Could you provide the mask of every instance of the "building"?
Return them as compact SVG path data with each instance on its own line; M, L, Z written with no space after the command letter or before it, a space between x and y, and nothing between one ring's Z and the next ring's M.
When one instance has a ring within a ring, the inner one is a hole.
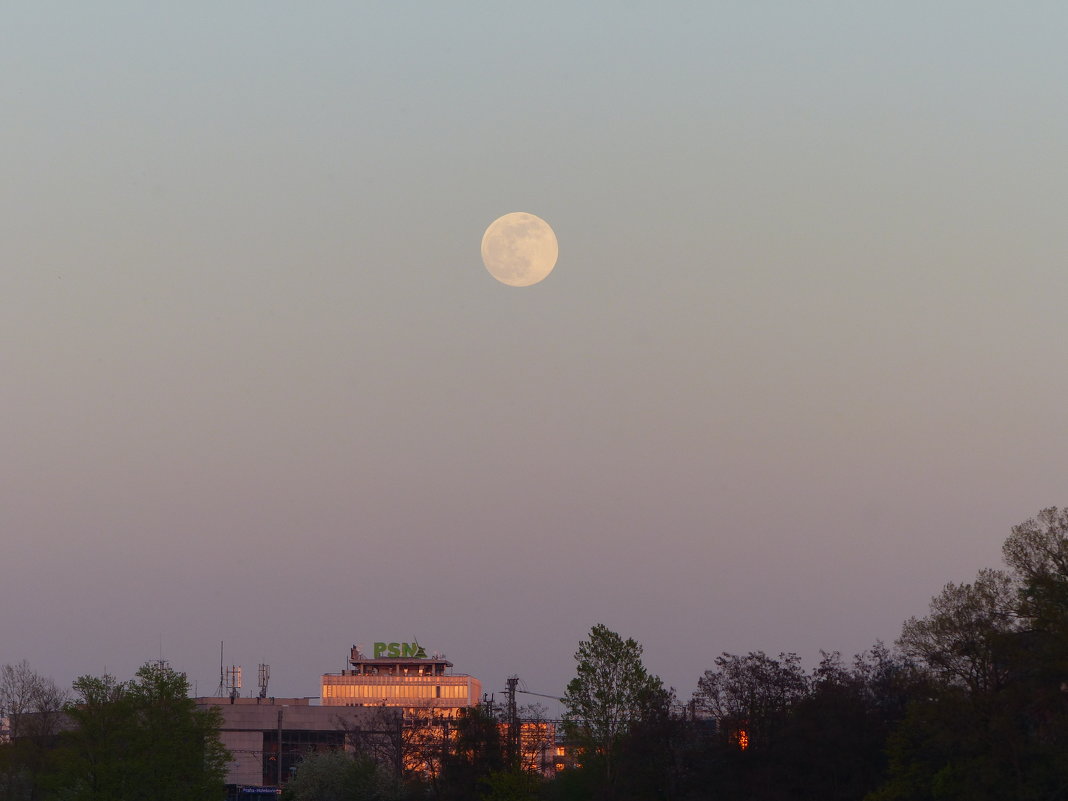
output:
M409 772L433 775L440 769L441 756L448 750L456 735L452 721L465 709L477 706L481 698L481 682L472 676L452 672L453 664L440 654L429 654L417 643L375 642L371 656L362 653L359 646L353 645L350 651L349 668L339 673L324 673L321 678L321 700L324 708L374 707L400 710L403 717L402 738L402 768Z
M219 734L222 745L232 754L225 779L232 797L240 797L244 788L279 787L289 779L302 758L310 752L333 749L358 750L399 766L401 751L401 715L399 710L366 707L338 709L312 704L309 698L277 698L201 697L194 700L200 709L219 708L223 721Z
M351 649L349 663L352 667L339 673L323 674L321 680L322 706L374 706L400 707L410 710L431 709L445 716L455 715L459 709L476 706L481 698L481 682L470 675L452 673L453 664L440 654L427 655L424 648L416 643L391 643L377 642L371 657L365 656L355 644Z

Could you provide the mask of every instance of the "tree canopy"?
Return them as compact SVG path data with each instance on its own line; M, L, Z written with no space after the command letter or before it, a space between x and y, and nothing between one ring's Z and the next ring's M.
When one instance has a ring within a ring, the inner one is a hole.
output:
M52 783L55 794L71 801L123 801L147 798L164 801L217 801L223 792L225 769L229 756L219 741L220 713L216 710L200 710L189 696L186 676L164 665L149 663L142 667L130 682L119 682L110 676L82 676L73 683L78 699L66 709L74 728L62 734Z
M592 626L588 640L581 641L575 654L576 676L568 683L563 700L565 707L567 728L572 737L585 745L587 761L601 760L610 782L613 775L614 756L622 737L638 722L651 716L654 710L666 706L670 696L657 676L649 674L642 661L643 647L632 638L625 639L602 624Z

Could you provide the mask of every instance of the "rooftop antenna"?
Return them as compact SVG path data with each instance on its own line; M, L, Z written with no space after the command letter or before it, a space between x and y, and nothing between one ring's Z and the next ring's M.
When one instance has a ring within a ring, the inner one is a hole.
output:
M214 697L223 697L226 693L226 679L224 669L224 642L220 640L220 678L218 687Z
M155 662L157 669L161 672L168 672L170 669L169 661L164 658L162 633L159 638L159 657Z
M231 704L235 702L239 695L243 684L243 670L241 666L233 665L225 669L227 695L229 696Z
M259 694L258 696L261 700L267 698L267 693L270 674L270 665L262 663L258 665L258 678Z

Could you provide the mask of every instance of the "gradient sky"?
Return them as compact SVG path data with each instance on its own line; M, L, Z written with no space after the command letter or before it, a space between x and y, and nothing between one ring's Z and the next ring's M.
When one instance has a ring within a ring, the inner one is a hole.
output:
M415 638L498 691L514 672L534 691L562 693L578 642L599 621L645 644L647 665L687 698L719 652L798 650L811 668L820 648L850 654L894 637L943 585L997 564L1008 529L1047 506L1068 504L1068 103L1068 8L1061 2L708 3L256 3L21 3L0 10L0 663L24 660L61 682L106 669L123 678L162 652L206 694L216 689L220 639L230 664L271 663L274 695L318 695L318 674L342 669L350 644ZM537 213L556 229L561 258L549 279L525 290L501 286L481 266L479 240L490 221L511 210Z

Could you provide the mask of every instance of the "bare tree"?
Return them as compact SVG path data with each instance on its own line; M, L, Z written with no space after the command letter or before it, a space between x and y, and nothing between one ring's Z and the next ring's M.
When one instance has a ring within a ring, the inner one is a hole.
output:
M402 734L402 762L404 772L407 776L421 778L428 782L433 792L437 796L444 755L448 753L451 741L455 735L455 727L450 716L451 710L443 710L430 705L405 707Z
M402 731L403 713L398 707L375 707L370 719L358 724L347 720L339 714L336 719L337 725L345 734L345 746L356 754L370 759L381 766L388 769L399 778L403 772L403 735Z
M24 660L14 665L6 664L0 667L0 718L6 718L8 741L4 746L8 753L4 763L4 787L7 799L32 798L33 777L41 768L44 750L48 740L58 734L63 718L63 710L70 697L57 686L54 681L37 673Z
M546 775L554 763L555 735L555 724L548 719L546 708L538 702L519 707L519 766L521 770Z

